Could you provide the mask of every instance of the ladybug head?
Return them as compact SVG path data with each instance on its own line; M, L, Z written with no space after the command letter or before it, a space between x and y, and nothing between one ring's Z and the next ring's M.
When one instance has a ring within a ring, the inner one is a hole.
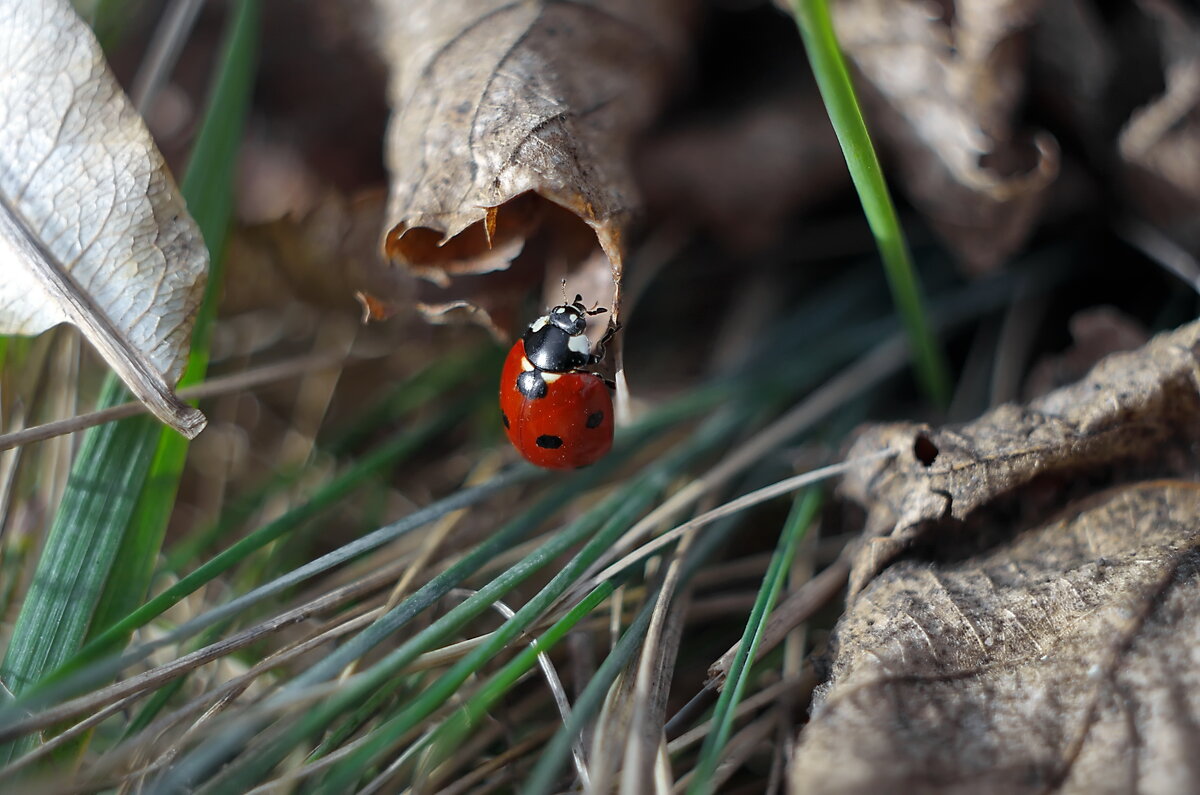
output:
M550 323L572 336L582 334L586 327L586 311L581 303L577 302L570 304L565 304L557 306L551 309L548 316Z
M572 336L581 335L586 327L586 318L607 311L603 308L587 309L582 300L582 296L577 294L572 302L559 305L552 308L547 316L550 323Z

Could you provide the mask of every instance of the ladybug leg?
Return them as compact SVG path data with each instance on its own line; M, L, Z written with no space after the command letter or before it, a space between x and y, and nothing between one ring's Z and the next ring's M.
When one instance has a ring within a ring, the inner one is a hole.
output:
M602 346L608 343L622 327L622 323L610 321L605 333L600 339L598 344Z
M605 357L607 344L612 338L622 327L620 322L610 322L605 333L597 342L593 348L589 363L594 364L598 363Z

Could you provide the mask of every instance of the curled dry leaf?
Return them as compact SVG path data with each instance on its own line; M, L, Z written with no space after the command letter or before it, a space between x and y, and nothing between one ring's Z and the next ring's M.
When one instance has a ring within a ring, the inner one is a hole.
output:
M1164 61L1165 93L1134 113L1122 131L1119 140L1120 155L1127 167L1127 184L1150 220L1189 248L1200 247L1200 14L1167 0L1147 0L1141 4L1156 20Z
M1138 351L1107 356L1080 381L1050 393L1024 406L1006 404L963 426L936 429L910 422L876 426L860 434L846 457L850 459L889 448L897 451L896 458L855 468L843 482L844 493L868 508L867 539L853 565L849 587L854 594L909 544L941 522L959 522L990 501L1041 476L1101 466L1126 458L1162 455L1166 442L1186 443L1200 440L1200 325L1199 321L1156 337Z
M683 53L691 0L628 0L514 3L497 0L379 0L382 45L391 69L390 99L392 111L386 150L391 179L385 246L387 256L418 274L445 286L451 276L504 270L537 233L559 234L561 224L591 227L587 250L561 244L547 249L550 257L564 258L567 269L586 258L597 241L609 259L614 294L585 297L617 308L626 231L639 203L629 165L630 143L656 113L667 81Z
M1059 152L1055 140L1045 131L1031 134L1015 128L1014 116L1024 89L1026 35L1042 0L963 0L934 4L918 0L846 0L834 6L838 36L846 52L868 82L864 96L874 114L873 131L896 152L902 186L968 268L980 273L994 268L1023 243L1036 219L1048 188L1059 172Z
M65 321L77 326L134 393L161 419L192 438L204 427L204 416L178 399L171 390L185 366L194 315L202 296L208 256L198 229L186 212L184 201L144 125L108 69L96 39L65 0L0 0L0 334L36 334Z
M1200 489L1194 481L1151 481L1104 493L1056 519L1035 525L1001 548L951 563L898 562L868 586L841 621L834 636L835 656L830 681L819 695L793 761L790 785L793 792L877 793L890 792L1084 793L1193 792L1200 790L1200 772L1195 763L1200 715Z
M463 290L471 300L446 301L442 292L385 263L378 248L378 234L387 197L379 190L348 197L329 191L307 213L240 228L232 238L221 307L223 313L232 314L263 308L274 308L297 301L335 310L357 309L364 323L385 321L416 306L417 311L430 323L447 324L466 322L481 326L500 342L508 338L491 316L491 311L499 311L506 322L512 318L502 313L508 305L515 305L517 292L500 279L484 290L478 278L464 280Z

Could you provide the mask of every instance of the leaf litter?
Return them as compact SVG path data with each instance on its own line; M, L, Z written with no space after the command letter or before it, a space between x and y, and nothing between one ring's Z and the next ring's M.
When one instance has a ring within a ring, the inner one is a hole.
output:
M847 458L890 447L898 457L859 468L844 481L844 493L867 509L866 536L852 563L849 606L834 632L829 672L792 763L792 788L835 792L954 791L981 787L988 792L1073 791L1193 791L1200 782L1189 748L1195 748L1199 649L1200 499L1194 451L1200 440L1200 325L1199 321L1156 337L1136 352L1110 355L1081 380L1020 406L1004 405L963 426L937 429L910 423L873 426L858 436Z

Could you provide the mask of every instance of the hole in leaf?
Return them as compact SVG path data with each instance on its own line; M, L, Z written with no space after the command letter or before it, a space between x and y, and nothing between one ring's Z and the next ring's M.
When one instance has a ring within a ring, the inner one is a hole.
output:
M927 467L931 465L936 459L939 453L938 448L926 434L918 434L914 442L913 449L913 453L917 460Z

